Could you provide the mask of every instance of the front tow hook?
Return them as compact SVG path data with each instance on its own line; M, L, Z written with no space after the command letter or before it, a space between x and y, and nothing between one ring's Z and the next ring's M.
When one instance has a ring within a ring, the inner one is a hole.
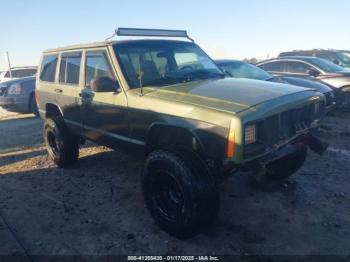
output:
M327 149L329 145L328 144L328 143L323 142L318 138L315 136L311 134L308 134L306 138L306 143L309 147L311 150L320 155L322 155Z

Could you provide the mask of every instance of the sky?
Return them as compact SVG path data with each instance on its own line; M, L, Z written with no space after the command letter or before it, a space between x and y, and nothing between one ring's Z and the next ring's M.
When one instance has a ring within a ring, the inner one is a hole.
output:
M279 52L297 49L328 48L341 49L350 49L350 0L342 0L224 0L208 1L182 0L148 0L144 1L130 0L87 0L83 1L79 0L42 1L38 0L25 1L15 0L3 0L1 4L0 33L0 70L5 70L7 66L4 54L8 50L12 66L22 66L37 65L42 51L46 49L73 44L101 41L110 36L117 27L159 28L164 29L186 29L191 37L213 58L232 58L239 59L255 57L259 59L276 56Z

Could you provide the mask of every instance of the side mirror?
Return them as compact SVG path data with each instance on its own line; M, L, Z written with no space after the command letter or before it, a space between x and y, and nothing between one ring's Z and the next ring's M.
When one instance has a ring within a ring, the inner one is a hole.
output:
M332 61L334 62L333 63L337 65L341 64L340 63L340 61L336 59Z
M93 78L90 82L91 89L95 92L116 92L119 90L119 86L117 82L109 77L96 77L98 78Z
M317 69L312 68L310 69L309 69L307 73L311 76L316 77L317 77L321 74L320 73Z

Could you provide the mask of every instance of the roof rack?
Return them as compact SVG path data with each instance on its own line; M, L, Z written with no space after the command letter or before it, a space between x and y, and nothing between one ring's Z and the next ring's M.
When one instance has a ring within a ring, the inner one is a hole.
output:
M183 37L188 39L193 42L195 41L188 35L186 30L177 30L157 29L151 29L131 28L117 28L112 36L106 39L105 41L107 41L115 36L140 36L161 37Z

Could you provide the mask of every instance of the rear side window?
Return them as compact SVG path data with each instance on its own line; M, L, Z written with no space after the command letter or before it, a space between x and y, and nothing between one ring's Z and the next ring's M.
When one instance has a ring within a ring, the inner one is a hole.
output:
M36 74L36 69L31 69L27 68L29 69L12 69L11 72L13 78L19 78L23 77L32 76ZM6 77L10 77L10 71L8 71L5 76Z
M93 78L100 77L108 77L114 79L109 62L106 55L104 51L91 51L86 53L85 77L85 86L90 86L90 82Z
M283 72L285 71L284 66L285 66L285 62L283 61L274 61L276 62L272 62L266 63L261 66L264 70L268 71L277 72Z
M54 82L55 78L55 74L57 65L58 56L56 55L47 55L49 56L44 56L42 62L40 76L40 80L46 81L49 82Z
M62 54L61 57L60 67L59 80L60 83L70 84L74 84L75 85L79 84L80 65L81 63L81 52L74 52L76 53L72 53Z

